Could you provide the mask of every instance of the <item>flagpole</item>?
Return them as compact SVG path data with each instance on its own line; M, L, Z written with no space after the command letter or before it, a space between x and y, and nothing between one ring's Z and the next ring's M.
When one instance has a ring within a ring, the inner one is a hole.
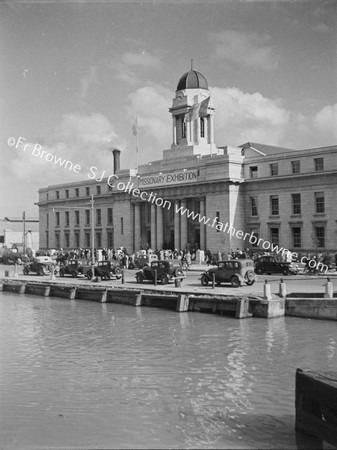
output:
M136 172L138 176L139 160L138 143L138 123L137 125L136 142Z

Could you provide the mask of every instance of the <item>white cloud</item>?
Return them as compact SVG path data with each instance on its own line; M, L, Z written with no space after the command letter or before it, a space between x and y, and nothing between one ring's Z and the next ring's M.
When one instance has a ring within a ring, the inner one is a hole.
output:
M210 39L214 48L214 57L219 61L229 61L243 67L267 70L265 71L277 69L278 63L271 46L266 44L270 41L270 36L266 34L260 34L253 32L244 32L230 31L231 30L222 32L210 34Z
M143 51L139 53L128 53L123 54L121 59L123 64L126 66L135 66L142 67L150 69L160 69L161 65L161 63L160 59L156 57L145 51Z
M326 137L331 138L331 140L337 140L337 104L333 104L335 105L330 105L326 106L315 115L313 122L317 129L320 134L325 134Z
M93 84L98 84L97 75L97 66L91 66L86 74L81 80L80 85L81 83L80 92L80 98L85 99L88 93L89 87Z

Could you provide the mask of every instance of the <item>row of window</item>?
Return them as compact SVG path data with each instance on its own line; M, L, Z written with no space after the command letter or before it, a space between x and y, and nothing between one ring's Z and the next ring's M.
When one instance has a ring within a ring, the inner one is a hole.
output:
M324 192L314 192L314 205L316 214L320 214L325 213L325 199ZM297 215L302 214L302 209L301 194L297 193L295 194L291 194L291 206L292 214ZM280 212L279 197L278 195L270 195L270 216L278 216ZM250 216L258 216L258 201L256 197L250 197Z
M325 237L326 231L324 226L315 226L314 229L313 241L314 239L313 245L319 248L324 248L326 239ZM292 244L292 248L296 249L302 248L302 228L296 226L291 228ZM271 227L270 230L270 242L276 245L280 245L280 229L277 227ZM256 242L251 246L257 247L259 236L258 229L250 229L250 233L254 233L257 238Z
M324 171L324 160L323 156L318 158L314 158L314 170L317 172ZM291 161L291 173L293 174L297 174L301 173L301 171L300 160L294 160L296 161ZM273 163L271 164L270 165L270 176L278 176L279 174L279 164L277 163ZM258 176L258 166L251 166L250 169L250 178L257 178Z
M92 192L90 187L85 187L85 194L86 196L90 196ZM58 201L61 198L60 193L61 192L60 190L56 190L55 192L55 196ZM69 189L65 189L64 194L65 192L64 198L70 198L70 191ZM80 188L76 188L74 189L75 193L75 197L80 197ZM99 185L96 186L96 195L100 195L101 193L101 186ZM49 195L47 192L47 200L49 199ZM109 188L110 192L112 189L112 188L110 185Z
M98 226L102 224L102 213L101 209L95 209L95 213L96 219L95 224ZM107 225L113 225L113 208L107 208ZM74 226L80 226L80 211L75 209L74 214L75 221L74 222ZM91 210L85 210L85 225L91 225ZM65 219L65 226L70 226L70 211L65 211L64 215ZM58 227L60 226L60 212L56 211L55 214L55 226ZM49 229L49 213L46 216L46 228Z
M65 231L64 235L64 239L61 244L60 232L55 232L55 245L57 249L62 247L69 248L70 246L70 233ZM106 246L110 248L114 247L113 231L107 231L106 236ZM84 232L84 245L81 245L85 248L91 248L91 232ZM102 248L102 232L95 232L95 248ZM74 248L81 248L80 233L75 231L74 234ZM49 242L49 233L47 230L46 235L46 247L48 248L50 247Z

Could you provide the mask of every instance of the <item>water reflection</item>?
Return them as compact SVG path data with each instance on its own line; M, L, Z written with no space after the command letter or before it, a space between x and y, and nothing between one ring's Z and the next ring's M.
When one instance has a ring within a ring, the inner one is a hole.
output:
M310 367L314 370L336 370L335 323L292 318L238 320L209 314L181 313L155 309L14 295L2 293L0 297L0 354L2 370L0 388L1 402L0 421L1 425L0 444L2 448L39 448L44 447L67 448L199 448L297 448L294 433L294 380L296 367Z

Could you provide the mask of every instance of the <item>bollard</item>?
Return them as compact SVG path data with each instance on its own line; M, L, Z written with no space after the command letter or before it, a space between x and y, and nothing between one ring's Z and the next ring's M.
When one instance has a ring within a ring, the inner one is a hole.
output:
M263 299L266 300L270 300L272 299L271 292L271 287L267 280L265 280L265 283L263 289Z
M175 287L181 287L181 278L175 278Z
M154 270L154 285L157 286L157 270Z
M329 278L327 278L327 281L325 287L325 291L324 298L333 298L333 285Z
M53 281L56 279L55 276L54 267L51 268L50 276L50 280L54 280Z
M286 288L286 284L283 279L283 278L280 279L279 290L279 297L283 297L282 298L286 297L287 293Z
M125 284L125 276L124 269L122 269L122 271L121 284Z
M17 278L18 277L17 264L15 264L14 269L14 276L13 274L14 278Z
M215 289L215 274L213 271L212 276L212 289Z

